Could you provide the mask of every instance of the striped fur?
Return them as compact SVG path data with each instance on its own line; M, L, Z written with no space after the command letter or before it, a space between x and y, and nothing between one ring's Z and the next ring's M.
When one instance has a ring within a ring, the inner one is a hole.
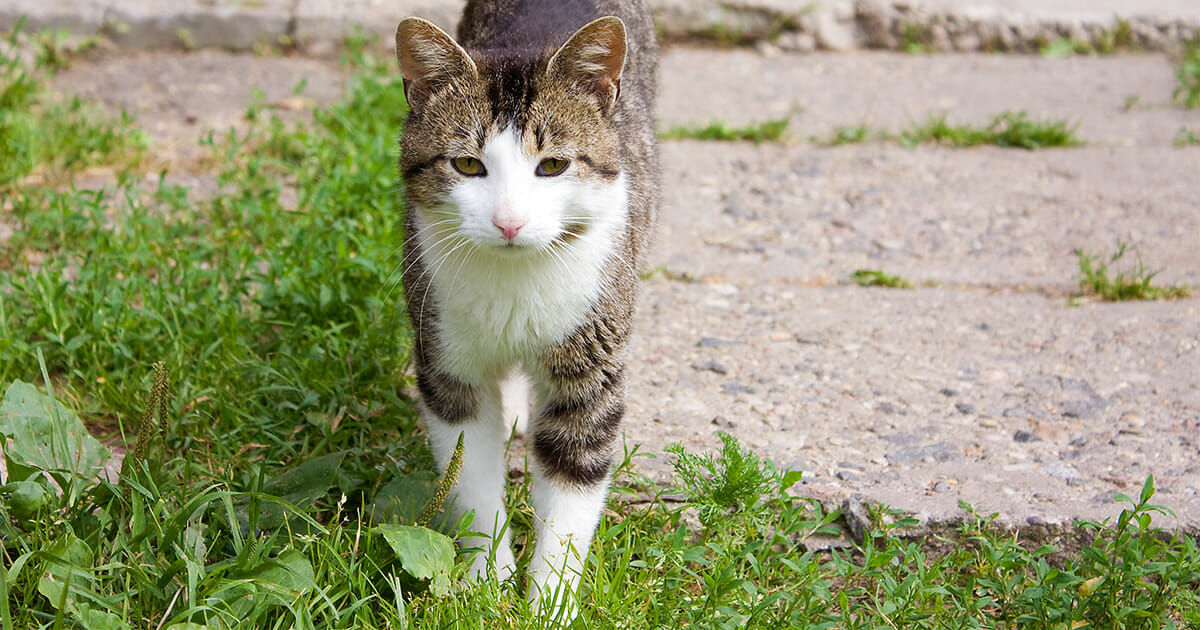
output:
M460 432L465 437L465 460L453 507L459 514L475 510L474 531L460 543L490 549L474 556L472 572L507 577L514 569L503 504L505 423L501 384L519 369L532 384L533 414L526 439L533 455L537 546L529 570L529 596L537 603L553 602L554 611L568 610L604 500L625 406L625 357L641 267L658 208L658 158L652 117L657 49L645 0L469 0L455 41L430 23L411 17L397 28L397 52L411 109L402 139L400 166L407 192L404 286L415 333L415 370L431 447L443 467ZM547 159L568 163L559 174L542 172Z

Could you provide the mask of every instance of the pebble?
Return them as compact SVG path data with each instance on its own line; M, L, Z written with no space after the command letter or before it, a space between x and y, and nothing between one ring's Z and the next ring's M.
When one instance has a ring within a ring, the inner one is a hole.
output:
M974 406L970 404L961 402L955 404L955 409L960 413L966 415L973 415L977 412Z
M1025 443L1037 441L1041 441L1042 438L1039 437L1033 433L1023 430L1019 430L1014 433L1013 438L1014 441L1020 443Z
M755 388L737 383L728 383L720 385L722 392L728 395L733 395L743 393L748 394L752 394L756 392Z
M702 337L698 343L699 346L708 348L713 347L718 347L728 345L736 345L738 342L731 340L724 339L713 337Z
M1102 411L1107 407L1108 401L1101 399L1091 399L1093 400L1075 401L1066 401L1060 404L1061 411L1061 415L1066 418L1072 418L1089 419L1094 417L1097 412Z
M721 375L725 375L729 373L729 368L725 364L711 360L703 363L693 363L692 368L698 371L710 371Z
M904 414L903 410L894 404L886 401L876 405L876 410L881 413L894 415L897 414Z
M1060 462L1053 462L1040 467L1043 473L1052 477L1068 481L1072 479L1083 479L1078 470L1067 464Z
M944 462L959 458L960 452L958 447L948 442L940 442L923 446L904 448L885 455L891 465L913 465L919 463Z

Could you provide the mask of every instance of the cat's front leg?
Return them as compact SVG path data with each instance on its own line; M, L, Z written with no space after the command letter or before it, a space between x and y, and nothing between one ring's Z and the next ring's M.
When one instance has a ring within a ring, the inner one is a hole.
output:
M424 419L432 452L441 471L445 471L461 433L465 442L460 477L447 502L448 512L456 521L472 509L475 515L470 530L475 533L459 537L460 547L481 549L473 558L469 573L473 578L485 578L493 560L497 578L502 581L514 574L515 566L504 503L506 475L505 447L508 435L502 415L500 389L497 379L484 379L480 385L471 385L418 361L418 386L421 392Z
M587 559L590 543L607 498L610 471L625 405L623 353L625 330L600 318L578 329L566 342L543 356L535 377L540 408L532 427L532 447L535 465L533 500L536 517L536 550L529 567L529 598L536 604L574 617L574 597Z

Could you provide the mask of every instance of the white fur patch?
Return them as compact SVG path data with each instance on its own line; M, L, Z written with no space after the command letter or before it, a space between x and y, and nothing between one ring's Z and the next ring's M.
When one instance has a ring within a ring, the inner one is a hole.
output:
M602 269L614 250L616 233L626 222L627 191L624 176L613 181L581 179L569 171L553 178L536 176L538 162L554 155L527 155L516 132L509 128L489 138L482 154L486 177L463 177L443 206L422 211L431 220L420 244L422 259L431 278L432 296L440 310L439 336L446 354L445 370L466 382L476 383L505 374L511 365L529 361L541 349L566 337L582 320L603 290ZM492 221L498 213L508 213L524 224L510 245ZM588 226L582 235L568 242L556 241L571 222Z
M607 497L608 482L584 489L560 486L546 480L540 473L535 480L533 495L534 508L538 518L536 524L536 553L528 569L530 581L529 598L536 604L549 604L558 609L570 608L589 552L589 546Z

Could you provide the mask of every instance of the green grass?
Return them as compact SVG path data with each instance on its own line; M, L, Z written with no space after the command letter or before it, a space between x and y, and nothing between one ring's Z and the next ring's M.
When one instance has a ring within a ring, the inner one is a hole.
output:
M131 119L123 113L118 120L109 120L99 115L97 108L75 97L64 102L53 99L36 77L39 72L56 70L66 65L68 57L61 33L39 35L36 58L31 66L15 55L0 55L0 147L4 148L0 162L0 191L13 189L23 183L59 184L87 168L105 166L117 172L131 168L141 159L146 143L144 134L133 126ZM0 46L12 50L19 46L18 30L14 30Z
M1051 58L1059 58L1074 55L1088 55L1092 54L1109 55L1140 50L1135 41L1132 24L1126 20L1118 18L1115 28L1103 30L1095 42L1081 41L1068 38L1060 38L1045 42L1039 48L1039 53L1043 56Z
M888 274L880 270L859 269L852 274L852 278L858 286L867 287L900 288L907 289L913 289L912 283L905 279L895 275Z
M842 126L835 128L828 138L818 141L821 143L830 146L841 146L849 144L856 144L870 141L871 137L871 129L868 124L863 123L856 126Z
M1177 133L1174 143L1177 146L1200 146L1200 133L1182 126Z
M416 423L414 403L398 391L408 380L409 334L396 287L404 192L395 172L395 142L405 111L401 84L389 65L351 47L346 62L355 70L343 102L316 111L311 122L288 126L255 108L250 132L211 138L219 187L205 199L165 178L145 185L141 177L119 177L99 191L32 181L0 190L0 218L15 229L0 252L0 422L10 474L0 492L0 630L76 628L190 630L228 628L541 628L517 585L461 582L467 563L446 538L464 524L433 521L438 531L422 527L445 492ZM584 584L581 628L1071 628L1152 628L1195 623L1200 560L1193 540L1152 529L1151 481L1116 522L1078 524L1079 551L1040 546L994 526L992 516L970 514L959 529L921 540L902 536L908 521L880 508L863 544L835 551L810 551L813 537L834 534L839 515L795 494L799 472L781 470L724 435L721 450L707 455L671 448L676 488L657 488L635 471L644 454L632 447L616 472L610 508L600 524ZM533 519L528 485L516 483L509 495L519 562L528 562ZM129 451L118 479L96 481L106 447L88 433ZM58 125L72 112L53 106L25 110L38 127ZM84 117L76 137L85 138L111 123ZM294 190L295 208L283 201L285 186Z
M702 127L696 126L675 126L659 134L661 138L674 140L683 139L689 139L713 141L748 141L757 144L764 142L777 142L782 139L789 124L789 118L780 118L739 127L735 127L719 121L714 121Z
M946 115L932 116L922 123L915 122L900 135L900 142L909 146L925 143L933 143L955 147L971 147L985 145L1033 150L1045 148L1078 146L1083 142L1075 135L1073 126L1063 121L1045 121L1031 120L1025 112L1004 112L994 117L991 123L985 126L953 125L948 122Z
M1153 280L1159 272L1147 270L1142 262L1140 253L1133 249L1135 260L1130 270L1122 270L1118 264L1131 252L1127 243L1119 242L1117 252L1107 257L1078 251L1080 295L1096 296L1107 301L1153 300L1188 298L1192 292L1189 287L1178 286L1162 287L1153 284ZM1118 267L1110 270L1110 266Z
M1196 37L1185 44L1182 58L1176 72L1177 86L1173 94L1174 100L1189 109L1200 108L1200 37Z

